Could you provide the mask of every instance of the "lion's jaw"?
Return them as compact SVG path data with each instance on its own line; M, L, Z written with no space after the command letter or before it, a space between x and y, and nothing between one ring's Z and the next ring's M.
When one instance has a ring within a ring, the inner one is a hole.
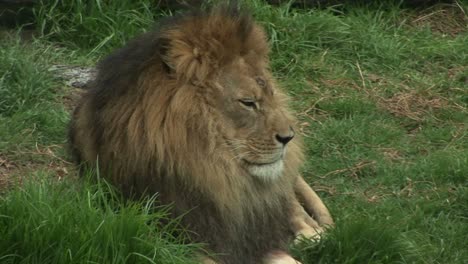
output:
M263 181L274 181L282 176L285 164L284 158L285 158L287 146L278 147L274 150L270 150L270 152L265 154L255 153L252 148L248 148L248 146L245 146L244 153L254 153L254 155L242 155L242 152L237 154L240 158L239 162L251 176L255 177Z
M283 159L280 159L272 163L260 164L258 164L246 163L247 169L250 174L264 181L269 181L274 180L278 178L282 175L284 167L284 163Z

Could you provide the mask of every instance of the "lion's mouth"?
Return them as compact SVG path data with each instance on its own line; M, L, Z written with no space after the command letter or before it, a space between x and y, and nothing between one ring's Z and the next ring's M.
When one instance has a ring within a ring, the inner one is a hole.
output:
M242 159L244 163L245 163L249 166L264 166L271 165L278 162L282 161L281 157L280 159L274 160L276 161L268 162L255 162L249 161L245 159Z
M246 164L247 170L251 175L261 178L265 180L271 180L280 177L282 174L284 166L283 159L279 159L272 162L266 162L259 163L247 161L248 160L243 159L244 163Z

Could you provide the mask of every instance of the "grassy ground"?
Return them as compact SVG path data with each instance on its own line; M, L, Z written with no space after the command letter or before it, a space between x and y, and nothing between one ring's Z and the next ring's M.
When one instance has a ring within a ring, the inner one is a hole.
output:
M275 74L293 98L293 107L297 110L307 147L307 159L304 175L330 208L338 226L318 243L305 242L292 250L305 263L467 263L466 238L468 234L468 67L467 3L437 6L426 10L407 10L394 6L362 6L308 11L291 9L286 6L275 8L259 2L251 2L255 17L267 29L272 45L272 67ZM74 180L75 173L64 148L69 111L64 99L75 91L47 70L54 64L92 65L102 56L134 35L149 28L156 18L169 13L156 10L149 0L134 1L93 1L86 8L78 1L53 1L35 10L38 27L44 36L26 44L20 43L18 35L2 36L0 43L0 186L19 181L24 183L4 192L0 199L0 263L187 263L195 245L180 245L182 238L171 235L176 226L160 227L156 223L165 216L164 210L147 210L152 200L124 205L105 184L89 185Z

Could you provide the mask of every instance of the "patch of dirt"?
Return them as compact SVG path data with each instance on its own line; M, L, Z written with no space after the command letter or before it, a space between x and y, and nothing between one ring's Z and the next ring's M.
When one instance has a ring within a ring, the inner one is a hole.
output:
M448 102L444 99L436 96L428 97L421 95L414 91L407 92L399 92L388 98L378 97L378 105L382 108L388 111L394 115L401 117L405 117L415 121L422 121L426 113L431 110L436 109L440 109L448 106Z
M468 17L463 7L456 1L452 4L443 4L435 5L416 14L409 17L409 22L411 26L418 27L429 27L431 31L438 34L451 36L454 37L460 34L468 32Z
M7 157L2 154L0 154L0 192L5 189L9 186L12 180L11 175L18 171L18 167L14 162L10 161Z
M388 80L383 77L369 73L360 75L363 81L361 86L357 85L351 86L376 103L379 108L389 112L393 115L399 117L405 117L418 123L422 121L431 111L443 109L449 109L464 112L468 110L465 106L448 99L435 91L432 90L433 87L428 87L425 89L417 89L413 86L409 85L406 81L400 82L396 82ZM448 77L455 80L464 82L465 74L468 67L461 66L448 69L447 73ZM402 90L388 97L383 92L387 87L397 87ZM464 93L464 88L454 86L449 88L450 91L454 91ZM369 81L366 87L364 79Z
M30 157L29 164L27 164L27 169L32 170L31 168L34 168L34 170L43 169L49 171L53 171L56 176L60 179L69 174L70 166L72 166L72 163L60 157L56 152L65 147L61 145L51 145L49 146L44 146L40 147L36 146L35 150L29 151L18 152L15 153L25 157Z
M11 153L11 156L0 153L0 193L5 190L13 184L20 184L24 181L24 176L39 170L49 172L58 180L60 180L70 175L75 175L69 171L75 171L71 163L61 158L55 153L57 149L62 148L64 146L54 145L50 146L38 147L37 145L35 150ZM21 158L13 158L17 156Z
M449 68L447 72L447 75L450 80L452 80L460 82L468 86L468 66L459 66L457 67Z
M376 103L377 107L398 117L404 117L414 121L415 126L426 119L428 115L435 116L430 112L445 109L463 112L468 112L467 106L458 103L447 98L430 87L423 89L418 85L418 89L414 86L405 81L399 82L393 81L372 73L366 73L359 71L361 78L361 83L355 81L350 79L343 79L321 80L317 82L308 81L311 97L318 97L313 104L299 111L298 114L300 120L305 120L304 117L319 123L331 116L327 112L321 109L317 105L324 100L332 100L346 97L346 89L351 89L357 91L362 94L363 98ZM468 84L468 78L466 74L468 68L464 66L460 66L447 69L447 76L452 79L458 81L463 82ZM466 93L464 87L454 86L447 89L453 92ZM302 132L307 136L308 126L307 122L299 124ZM396 87L401 91L392 94Z

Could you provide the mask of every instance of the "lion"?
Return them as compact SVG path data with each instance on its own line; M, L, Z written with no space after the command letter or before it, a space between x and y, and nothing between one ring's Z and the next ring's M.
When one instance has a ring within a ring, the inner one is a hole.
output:
M160 204L170 204L172 217L183 216L181 222L189 231L190 241L207 244L207 251L217 253L211 259L200 253L200 260L205 263L243 264L256 263L297 263L287 252L287 246L295 236L313 237L334 223L329 212L321 200L302 178L299 170L303 160L303 149L295 128L296 120L288 106L288 97L279 87L268 68L269 62L268 56L269 50L265 32L246 11L230 7L197 12L165 19L157 28L138 37L100 62L97 75L90 88L80 100L72 116L69 139L74 158L83 167L98 167L99 172L128 197L157 194Z

